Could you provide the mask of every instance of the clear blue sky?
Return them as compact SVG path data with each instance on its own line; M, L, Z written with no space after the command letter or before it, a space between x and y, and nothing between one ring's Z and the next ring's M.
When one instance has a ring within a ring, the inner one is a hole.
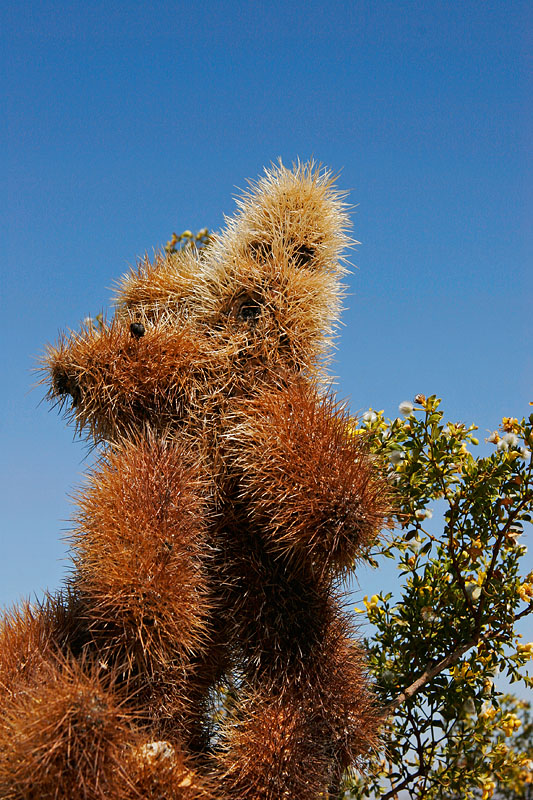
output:
M482 437L505 415L522 416L533 398L531 322L533 311L528 145L531 138L526 63L526 34L532 10L528 2L383 2L167 2L94 2L24 2L4 4L0 19L3 96L0 158L2 166L2 412L0 606L59 584L66 568L61 538L72 510L68 498L87 466L86 449L31 389L35 359L59 331L108 306L113 281L141 254L165 242L173 230L220 227L234 207L233 194L272 160L314 157L338 171L354 205L354 235L359 241L336 368L340 396L350 398L353 409L379 408L396 417L398 403L420 392L442 396L451 419L479 423Z

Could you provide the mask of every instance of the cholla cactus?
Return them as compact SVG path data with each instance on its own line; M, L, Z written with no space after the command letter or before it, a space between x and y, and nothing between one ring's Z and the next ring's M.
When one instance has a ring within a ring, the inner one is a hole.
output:
M315 800L337 784L343 769L366 754L375 742L379 714L368 690L362 653L341 607L336 584L374 538L387 508L386 492L360 436L351 434L349 416L326 391L326 368L340 309L348 220L343 201L327 171L299 163L291 172L280 163L249 189L223 233L205 238L205 247L170 247L151 262L145 259L118 284L115 317L64 338L45 355L50 399L64 408L78 430L102 448L102 458L79 494L72 540L74 569L64 593L37 609L27 608L6 618L0 642L0 797L15 800L30 798L217 798L229 800ZM216 697L225 691L222 713L215 713Z

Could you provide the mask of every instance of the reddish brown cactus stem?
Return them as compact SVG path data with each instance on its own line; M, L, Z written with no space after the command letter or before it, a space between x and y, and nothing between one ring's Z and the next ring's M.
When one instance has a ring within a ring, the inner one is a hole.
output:
M238 201L237 215L204 248L146 258L119 283L113 320L91 323L50 347L44 361L50 396L92 443L103 445L102 457L79 496L72 541L74 568L65 596L7 617L0 635L0 796L6 800L98 799L233 800L318 800L348 765L364 757L375 740L378 716L367 686L363 658L336 596L335 584L375 536L386 510L387 494L361 439L350 434L348 415L323 388L341 303L348 221L343 199L327 171L298 163L293 170L275 166ZM226 687L225 701L213 714L218 691Z

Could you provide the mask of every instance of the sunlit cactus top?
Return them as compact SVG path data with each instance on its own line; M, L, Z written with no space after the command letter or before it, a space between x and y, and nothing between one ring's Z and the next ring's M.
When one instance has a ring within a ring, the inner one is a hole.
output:
M344 254L351 241L347 234L349 222L342 194L335 187L331 173L310 163L287 169L281 163L270 170L237 200L238 213L203 248L189 247L144 259L121 280L115 298L116 312L112 321L87 327L49 348L46 363L52 378L50 396L64 405L80 430L97 439L112 440L146 424L166 428L203 418L210 401L255 391L265 384L275 385L290 375L323 378L339 315L345 271Z

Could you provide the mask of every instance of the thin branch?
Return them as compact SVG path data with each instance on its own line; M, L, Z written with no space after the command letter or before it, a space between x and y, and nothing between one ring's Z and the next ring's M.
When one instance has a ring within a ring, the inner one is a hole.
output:
M419 770L412 774L407 776L401 783L396 785L395 787L385 794L380 796L380 800L391 800L396 797L398 793L411 784L413 780L414 780L421 775L421 771Z
M392 712L409 698L416 694L426 683L445 669L457 662L463 654L477 643L477 638L458 648L439 662L426 669L410 686L406 688L392 701L385 707L386 710Z
M533 599L529 604L523 611L516 615L515 614L514 620L515 622L523 617L528 615L533 612Z
M451 653L446 656L440 661L427 667L423 673L408 687L401 692L395 699L385 706L385 711L392 712L403 703L418 692L426 683L446 669L456 663L462 655L480 642L489 639L497 638L498 633L492 630L480 636L477 636L465 644L457 648Z

